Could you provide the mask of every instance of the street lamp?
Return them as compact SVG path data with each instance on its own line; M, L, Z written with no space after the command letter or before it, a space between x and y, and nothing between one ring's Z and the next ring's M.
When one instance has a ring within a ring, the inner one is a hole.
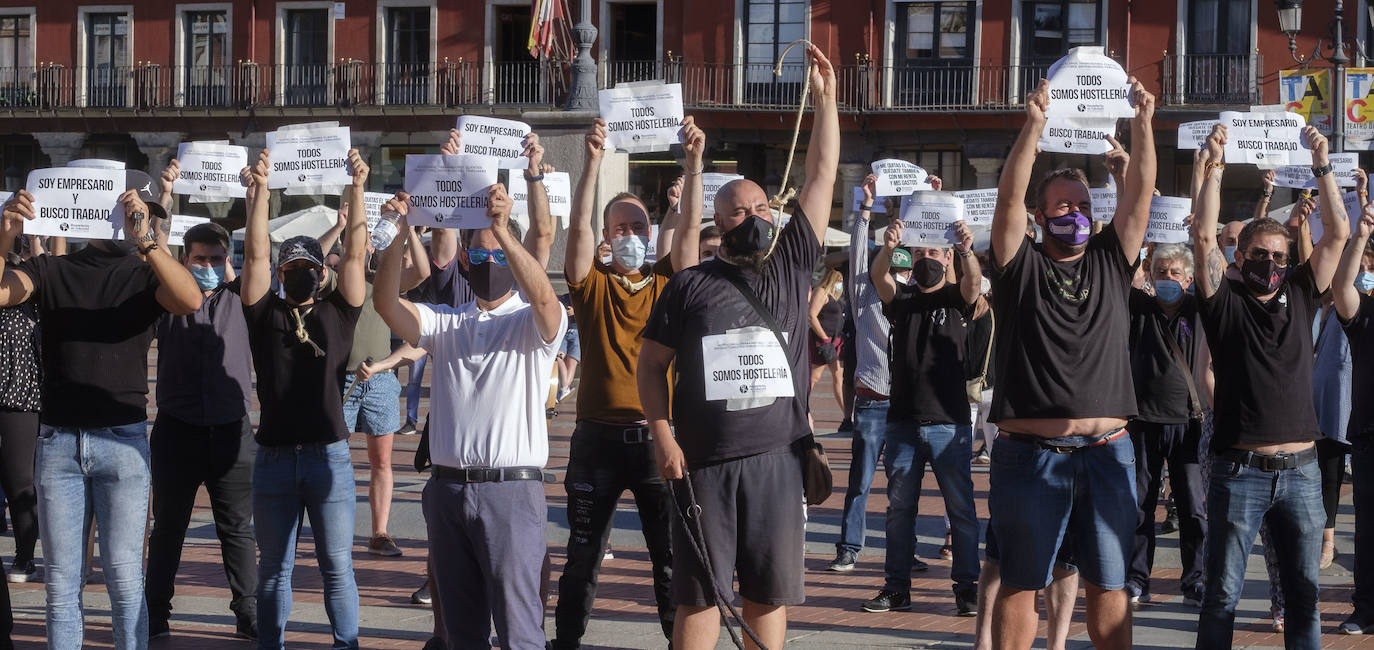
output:
M1342 151L1344 144L1344 69L1352 61L1346 52L1346 47L1352 47L1363 59L1371 58L1358 43L1346 43L1343 28L1343 0L1336 0L1328 36L1319 38L1312 52L1304 57L1297 53L1296 38L1301 29L1303 0L1277 0L1275 4L1281 31L1288 36L1290 53L1294 61L1304 66L1317 59L1326 61L1332 65L1334 72L1332 83L1332 130L1331 151ZM1374 5L1369 10L1370 20L1374 23ZM1331 52L1323 55L1323 48Z

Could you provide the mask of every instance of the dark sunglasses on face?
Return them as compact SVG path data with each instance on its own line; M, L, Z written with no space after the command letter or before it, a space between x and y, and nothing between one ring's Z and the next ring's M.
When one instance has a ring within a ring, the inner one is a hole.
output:
M467 252L470 263L475 265L485 263L489 260L501 266L507 266L507 259L503 250L497 250L493 251L479 248L467 249Z
M1286 251L1271 251L1261 248L1250 248L1246 254L1246 259L1253 261L1262 261L1272 259L1278 266L1287 266L1290 257Z

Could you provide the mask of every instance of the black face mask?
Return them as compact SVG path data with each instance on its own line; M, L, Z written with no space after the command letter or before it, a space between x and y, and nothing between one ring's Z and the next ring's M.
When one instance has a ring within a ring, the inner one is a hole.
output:
M299 304L311 299L315 296L320 284L320 270L311 267L284 269L282 285L285 294L292 301Z
M727 247L732 254L739 255L748 255L761 251L766 251L771 247L776 231L775 225L755 215L750 215L746 220L722 236L722 244Z
M1245 259L1241 265L1241 272L1244 283L1254 293L1260 295L1266 295L1275 291L1279 288L1285 275L1285 269L1277 265L1272 259L1256 260Z
M928 289L937 285L945 278L946 272L943 264L932 258L926 257L916 261L913 267L913 281L920 287Z
M479 299L489 302L502 298L510 291L514 284L513 274L508 266L503 266L488 260L486 263L471 265L468 281L474 293Z
M112 239L106 241L111 250L117 253L126 255L135 254L138 250L138 246L136 241L132 239Z

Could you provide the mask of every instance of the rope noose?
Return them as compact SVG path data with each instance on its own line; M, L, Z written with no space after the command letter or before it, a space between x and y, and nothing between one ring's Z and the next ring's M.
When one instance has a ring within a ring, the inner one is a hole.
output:
M804 68L804 83L797 109L797 114L790 148L781 182L779 192L770 200L770 206L781 213L782 208L796 193L795 188L789 187L790 171L794 158L806 104L809 93L810 79L809 64ZM814 46L808 39L798 39L788 44L779 57L774 68L775 77L781 78L783 61L790 50L798 44L804 44L809 47Z

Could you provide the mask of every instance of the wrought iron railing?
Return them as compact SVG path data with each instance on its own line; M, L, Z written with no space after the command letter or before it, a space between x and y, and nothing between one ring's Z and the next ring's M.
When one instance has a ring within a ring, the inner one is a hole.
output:
M1241 105L1260 104L1260 75L1263 68L1261 54L1219 54L1165 55L1162 62L1164 85L1163 100L1165 104L1178 105Z

